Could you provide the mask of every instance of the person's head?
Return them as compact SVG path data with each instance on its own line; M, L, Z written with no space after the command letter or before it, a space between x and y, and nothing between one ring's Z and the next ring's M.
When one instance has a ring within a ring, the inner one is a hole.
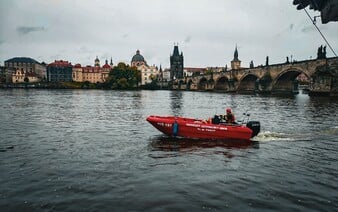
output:
M226 113L231 113L231 109L229 108L227 108L226 111Z

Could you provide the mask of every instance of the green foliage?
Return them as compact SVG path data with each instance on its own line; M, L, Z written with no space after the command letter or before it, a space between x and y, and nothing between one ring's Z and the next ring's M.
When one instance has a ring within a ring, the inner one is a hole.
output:
M209 75L213 74L213 70L210 70L210 69L206 71L205 74Z
M82 87L84 83L80 82L60 82L60 85L63 87L73 89L77 89L82 88Z
M105 84L106 87L114 89L132 89L136 87L137 87L141 77L140 71L138 71L135 67L131 67L122 62L117 65L118 66L113 67L112 71L109 74L109 76L106 83Z
M158 85L156 80L152 80L152 82L142 86L143 89L155 90L160 88Z

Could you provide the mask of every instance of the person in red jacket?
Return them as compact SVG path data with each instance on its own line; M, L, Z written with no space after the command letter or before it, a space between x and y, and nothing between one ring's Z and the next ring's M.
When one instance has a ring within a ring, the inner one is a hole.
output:
M230 108L227 108L226 111L226 123L235 123L235 117Z

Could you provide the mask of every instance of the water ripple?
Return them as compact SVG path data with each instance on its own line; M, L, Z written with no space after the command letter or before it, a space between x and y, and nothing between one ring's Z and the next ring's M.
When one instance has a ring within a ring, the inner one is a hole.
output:
M272 97L201 92L155 91L111 91L89 90L12 90L1 90L0 121L0 208L4 211L76 211L80 210L99 211L203 211L229 211L333 211L338 208L337 195L338 160L337 155L338 119L334 112L338 110L338 101L333 98L316 98L300 95L293 97ZM151 114L166 115L181 115L197 118L204 118L223 113L225 107L232 107L238 120L242 120L241 114L247 112L251 114L250 119L261 121L262 131L251 142L217 141L177 139L164 136L144 120Z

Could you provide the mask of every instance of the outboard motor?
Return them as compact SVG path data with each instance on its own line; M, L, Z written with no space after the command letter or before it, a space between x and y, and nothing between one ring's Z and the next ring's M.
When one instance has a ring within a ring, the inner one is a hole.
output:
M212 117L212 124L220 124L221 119L220 118L218 115L215 115L213 119Z
M245 125L253 131L251 137L253 137L257 135L260 131L260 122L258 121L250 121Z

